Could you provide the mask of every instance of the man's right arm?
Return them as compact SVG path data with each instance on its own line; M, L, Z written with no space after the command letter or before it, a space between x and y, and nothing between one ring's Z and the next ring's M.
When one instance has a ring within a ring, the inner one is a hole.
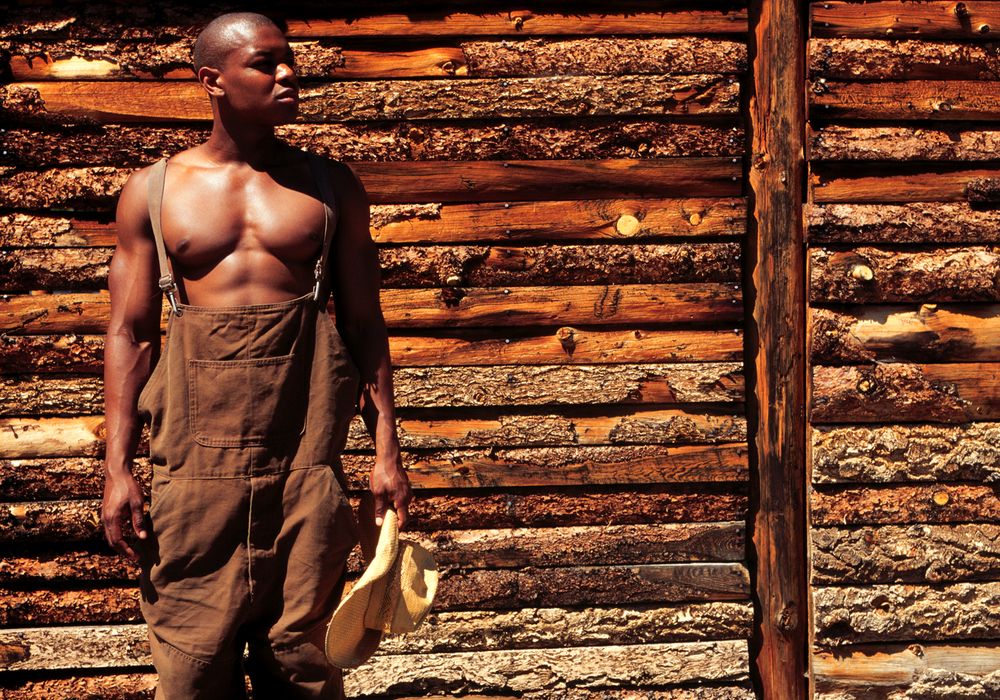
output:
M117 244L109 267L110 318L105 339L104 356L104 386L106 435L102 519L106 540L115 550L137 562L140 558L123 536L125 524L130 521L134 531L144 540L144 493L131 472L141 430L137 407L138 397L159 357L162 293L158 287L157 255L149 218L146 194L149 167L132 173L120 192L116 212Z

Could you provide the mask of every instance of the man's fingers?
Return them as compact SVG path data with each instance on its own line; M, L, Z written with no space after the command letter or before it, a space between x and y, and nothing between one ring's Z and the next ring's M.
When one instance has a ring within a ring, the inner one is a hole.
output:
M130 503L133 530L137 533L137 536L141 539L145 539L147 534L145 530L143 521L144 517L143 504L143 500L139 499Z
M120 515L112 518L106 529L106 538L114 550L138 563L139 559L137 554L125 540L122 534L121 519Z
M386 505L386 500L384 496L380 494L374 494L374 501L375 523L376 526L380 527L383 521L383 517L385 513Z

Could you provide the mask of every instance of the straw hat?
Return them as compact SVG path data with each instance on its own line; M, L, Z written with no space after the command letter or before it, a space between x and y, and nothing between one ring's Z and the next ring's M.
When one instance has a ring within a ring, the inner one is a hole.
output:
M370 658L379 645L384 634L399 634L413 631L423 620L430 608L437 588L438 574L433 556L419 544L398 538L398 516L393 508L387 508L375 543L373 500L368 492L362 500L360 509L361 532L360 541L367 568L339 604L328 624L325 639L325 652L330 665L340 668L355 668Z

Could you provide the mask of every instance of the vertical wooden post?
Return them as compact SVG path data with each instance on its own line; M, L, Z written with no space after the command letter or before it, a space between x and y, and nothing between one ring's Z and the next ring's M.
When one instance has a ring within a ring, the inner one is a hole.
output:
M753 215L748 227L746 304L753 309L746 333L749 356L756 357L747 377L754 398L747 405L756 451L751 461L752 565L757 621L751 647L755 683L765 700L794 700L807 698L807 650L808 611L805 498L806 419L805 412L805 262L802 219L804 178L806 17L809 3L804 0L750 0L752 75L748 108L751 153L748 178Z

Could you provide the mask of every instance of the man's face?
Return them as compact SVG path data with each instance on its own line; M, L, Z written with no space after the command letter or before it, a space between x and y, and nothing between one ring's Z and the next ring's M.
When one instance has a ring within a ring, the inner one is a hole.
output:
M294 71L294 56L286 39L276 27L234 27L235 34L233 45L220 70L219 85L226 91L223 99L230 109L245 115L251 120L274 125L287 123L293 121L298 112L298 81Z

